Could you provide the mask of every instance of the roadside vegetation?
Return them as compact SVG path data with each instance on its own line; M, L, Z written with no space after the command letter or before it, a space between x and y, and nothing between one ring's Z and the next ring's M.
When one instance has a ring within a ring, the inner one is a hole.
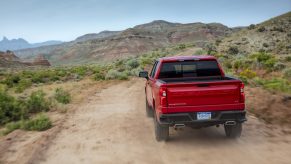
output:
M59 106L71 103L72 99L70 92L62 88L57 88L53 91L53 95L49 96L42 90L33 91L28 96L25 91L39 86L62 83L70 81L79 81L86 78L92 79L96 81L113 80L128 80L130 76L138 76L139 71L143 70L151 65L155 59L169 55L173 55L178 53L189 47L193 47L193 45L181 44L174 46L155 50L137 57L131 57L117 60L111 63L73 66L69 67L56 67L26 70L19 70L7 71L9 70L0 71L0 132L3 134L7 134L17 129L39 131L45 130L51 127L52 123L46 113Z
M240 78L246 84L253 86L259 86L272 92L278 92L290 94L291 92L291 70L290 68L291 64L290 60L285 60L290 58L290 56L283 57L273 54L262 51L254 53L245 55L238 54L234 55L214 53L212 55L218 58L218 59L224 68L225 72L230 75Z

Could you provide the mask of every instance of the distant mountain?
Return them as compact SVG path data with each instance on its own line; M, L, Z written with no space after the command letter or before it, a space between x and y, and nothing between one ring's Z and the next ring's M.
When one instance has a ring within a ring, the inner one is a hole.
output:
M33 46L29 48L34 48L38 47L45 46L55 45L63 43L62 41L52 40L43 42L39 43L35 43L31 45Z
M222 53L226 53L230 51L230 49L235 49L237 53L244 54L261 51L262 50L273 53L278 55L291 54L291 12L278 16L266 21L259 24L254 25L254 24L227 37L220 41L219 45L217 46L217 50Z
M32 44L21 38L17 39L12 39L10 40L5 37L4 36L1 42L0 40L0 51L15 50L25 49L28 48L34 48L42 46L46 46L59 44L63 43L60 41L48 41L40 43L36 43Z
M189 43L194 44L199 47L203 46L209 42L217 39L221 39L233 33L233 29L219 23L211 23L207 24L201 23L191 23L187 24L175 23L160 20L140 25L118 32L105 31L98 34L88 34L80 37L73 41L57 45L26 49L15 51L16 55L22 58L32 58L36 55L40 54L44 54L53 65L74 64L79 64L93 62L97 62L112 61L112 60L126 57L140 55L148 51L154 50L154 49L182 43Z
M121 31L103 31L99 33L92 33L81 36L75 39L75 42L82 42L95 39L99 39L113 36L117 35L121 33Z

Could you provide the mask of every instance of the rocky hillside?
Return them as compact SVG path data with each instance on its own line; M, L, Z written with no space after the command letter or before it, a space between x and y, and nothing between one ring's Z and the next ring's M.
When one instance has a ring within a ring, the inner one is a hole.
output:
M32 44L25 40L21 38L17 39L12 39L10 40L5 37L4 36L1 42L0 40L0 51L15 50L31 48L34 48L42 46L46 46L59 44L63 43L60 41L48 41L40 43L36 43Z
M75 42L82 42L90 40L97 39L105 38L117 35L121 33L120 31L103 31L99 33L94 33L86 34L75 39Z
M8 51L4 52L0 51L0 68L19 68L31 66L50 66L49 60L45 59L43 55L39 55L32 61L27 61L19 59L12 51Z
M232 33L232 29L218 23L212 23L208 24L200 23L194 23L186 24L172 23L164 21L154 21L149 23L136 26L113 35L94 39L77 42L73 41L68 43L52 46L42 47L34 49L28 49L15 52L19 57L29 58L38 54L45 54L45 55L53 65L68 64L78 64L92 62L98 62L109 61L113 59L121 58L138 55L157 48L184 43L191 43L201 47L210 41L222 38ZM84 38L91 38L91 34ZM82 40L82 37L78 39Z
M220 40L216 41L218 51L224 53L235 54L240 53L245 54L253 52L261 51L262 50L276 54L291 54L291 11L285 14L271 19L262 23L255 25L251 25L247 28L240 31L232 34L231 36L227 37L220 41Z

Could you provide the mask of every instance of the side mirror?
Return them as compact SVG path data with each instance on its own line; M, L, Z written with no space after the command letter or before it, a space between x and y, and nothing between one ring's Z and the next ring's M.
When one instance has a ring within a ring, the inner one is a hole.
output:
M148 79L148 72L146 71L142 71L140 72L139 73L139 77L142 77Z

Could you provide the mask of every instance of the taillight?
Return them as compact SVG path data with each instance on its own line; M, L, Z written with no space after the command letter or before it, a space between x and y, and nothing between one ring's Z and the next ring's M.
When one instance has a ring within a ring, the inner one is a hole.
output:
M162 107L166 107L167 105L167 97L166 99L167 93L166 88L160 88L159 92L160 96L160 104Z
M240 85L240 101L242 104L245 100L244 88L244 84L242 82Z

